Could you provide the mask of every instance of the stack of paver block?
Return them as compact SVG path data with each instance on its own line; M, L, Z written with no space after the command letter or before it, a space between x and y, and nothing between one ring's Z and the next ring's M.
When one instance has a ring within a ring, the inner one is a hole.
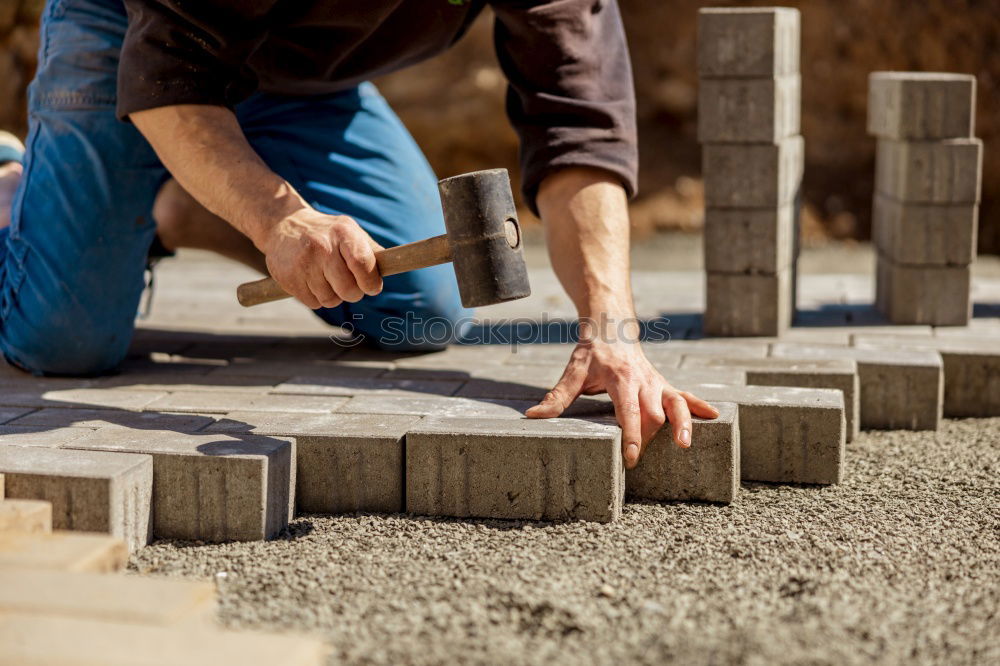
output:
M878 251L876 274L876 306L894 324L966 325L971 315L970 288L970 266L975 256L977 219L981 185L982 141L973 137L976 82L974 76L946 73L874 72L869 79L868 132L878 138L873 209L873 238Z
M309 637L223 630L215 625L216 591L212 583L127 576L117 573L126 564L128 549L124 540L107 534L53 530L53 505L43 500L4 499L5 475L0 474L0 662L7 664L58 664L63 666L148 664L154 666L179 664L202 665L235 663L252 665L283 664L310 666L324 663L329 649L320 641ZM78 486L79 499L97 503L97 496ZM18 487L20 474L14 474L13 486Z
M699 74L698 133L702 148L702 166L705 182L705 263L707 274L704 332L709 335L730 336L778 335L790 323L794 306L798 208L805 149L800 132L799 11L791 8L710 8L699 11Z

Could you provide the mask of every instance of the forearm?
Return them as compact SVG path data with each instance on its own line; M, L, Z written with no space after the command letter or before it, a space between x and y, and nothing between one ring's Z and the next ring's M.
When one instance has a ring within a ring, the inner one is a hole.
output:
M233 113L224 107L193 105L177 105L157 108L132 114L130 118L152 146L163 163L180 185L208 210L227 221L251 239L262 251L265 236L275 223L309 206L290 184L272 171L254 151L247 141Z
M544 222L548 248L555 272L575 305L581 318L600 322L604 318L616 331L620 322L634 319L629 269L629 221L625 191L613 175L600 170L580 167L560 170L546 178L539 189L538 206Z

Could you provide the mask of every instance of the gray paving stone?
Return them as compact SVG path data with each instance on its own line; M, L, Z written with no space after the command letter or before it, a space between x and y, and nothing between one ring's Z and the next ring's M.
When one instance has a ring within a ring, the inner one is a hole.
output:
M171 538L214 542L270 539L286 526L294 506L295 462L294 440L250 435L231 436L223 434L188 434L164 431L103 428L71 443L68 447L93 451L141 453L153 456L153 535L157 538Z
M384 368L374 364L366 365L313 360L295 361L288 360L262 361L254 359L244 359L214 369L206 376L210 380L221 377L230 378L264 378L272 380L276 384L286 381L295 376L309 375L336 378L367 378L375 377L384 372Z
M968 265L975 259L978 222L978 206L974 204L948 204L938 205L902 203L886 196L875 194L873 206L873 239L881 253L896 263L910 265Z
M7 447L22 446L53 448L57 448L87 434L88 430L83 428L47 426L7 424L0 426L0 449Z
M87 428L92 429L117 426L138 429L168 430L188 432L194 432L200 430L214 422L213 417L191 414L173 414L157 412L136 412L123 410L75 409L61 408L45 408L29 413L11 422L11 426L43 426L47 428Z
M133 552L149 543L151 536L151 508L153 465L150 456L134 453L98 452L39 447L0 447L0 472L4 473L6 498L43 500L52 503L52 524L55 529L105 533L123 539Z
M680 500L731 503L736 499L740 482L740 441L737 405L730 403L716 403L721 415L715 420L692 419L692 447L685 449L678 447L673 441L669 427L663 429L646 448L636 468L626 471L626 497L661 501Z
M778 336L790 325L794 306L791 279L791 270L787 268L774 275L756 275L717 273L706 273L706 305L703 322L704 331L709 335L726 336Z
M1000 416L1000 336L990 338L952 337L917 338L912 336L872 335L858 334L853 337L853 345L862 348L876 348L897 347L936 350L942 357L944 373L944 392L943 415L951 418Z
M785 343L772 344L772 356L779 358L806 359L852 359L857 362L860 394L860 428L865 429L889 429L936 430L940 424L943 396L943 366L940 354L931 350L895 349L872 350L847 347Z
M238 411L276 411L314 413L329 413L342 405L345 400L330 394L330 398L317 391L315 395L279 395L277 389L275 394L255 394L225 391L212 392L208 391L181 391L161 396L146 406L147 411L195 413L205 414Z
M27 414L31 413L34 410L30 408L0 408L0 424L9 423Z
M728 386L708 384L692 387L693 392L711 402L732 402L739 404L740 463L742 480L784 483L833 484L843 481L845 458L845 425L843 393L837 390L763 386Z
M775 144L703 144L702 149L702 168L705 184L705 203L708 208L753 208L776 207L796 201L799 195L804 165L804 142L800 135L786 138Z
M678 367L684 357L692 355L733 356L752 358L764 358L768 355L769 347L768 343L754 340L747 340L717 339L710 338L693 340L673 340L652 343L644 342L642 346L647 357L659 361L660 357L665 355L675 359Z
M794 205L788 204L775 208L751 209L706 209L704 229L704 255L706 271L721 273L751 273L774 274L790 266L793 258L794 226L797 222Z
M973 137L975 124L976 76L964 74L918 72L872 72L869 76L868 109L867 129L870 134L885 138L915 140Z
M419 416L373 414L312 414L268 412L232 412L207 430L237 436L246 433L294 438L296 443L296 492L298 511L309 513L324 513L373 512L398 513L404 511L404 437L408 429L420 420Z
M800 17L798 9L761 7L743 8L700 8L698 20L698 69L700 77L769 77L798 73L800 52Z
M610 522L620 517L624 490L624 472L621 454L620 430L615 426L572 419L536 420L430 418L409 431L406 440L406 504L408 512L418 514L509 519L556 520L571 519Z
M421 380L372 378L374 379L321 377L315 376L297 376L286 382L279 385L274 389L272 397L309 396L332 396L349 397L359 395L441 395L445 396L454 394L463 383L463 380Z
M511 345L453 345L441 351L408 356L394 361L395 368L455 368L464 369L470 367L479 367L484 364L500 364L508 361L513 355Z
M702 79L699 83L698 116L698 141L702 143L776 143L800 132L801 80L797 73L776 78L764 78L744 79L738 78Z
M876 191L897 200L912 203L939 204L974 204L979 202L981 194L982 141L974 138L920 142L909 142L878 139L876 154Z
M473 377L464 383L456 393L456 397L476 399L524 400L540 400L560 379L564 368L560 365L503 365L476 371Z
M19 385L11 390L0 390L0 405L4 406L42 408L40 407L102 408L140 410L161 395L155 391L142 392L113 389L83 388L49 389L40 384L37 388Z
M396 414L426 416L457 417L522 418L525 410L537 403L532 400L473 399L455 397L442 397L376 396L369 395L352 397L338 409L336 413L379 414Z
M938 326L962 326L968 324L972 313L971 290L971 270L969 266L906 266L898 264L885 257L878 256L876 270L876 306L889 321L901 324L926 324Z
M186 375L173 375L169 373L160 372L155 374L133 373L101 378L94 383L97 388L112 388L129 391L157 392L162 394L169 393L198 391L220 392L232 392L265 394L271 391L281 380L248 376L213 376L209 374L196 376Z
M858 435L859 427L860 395L857 362L852 359L838 359L803 361L776 358L760 359L728 358L692 356L685 358L681 369L696 368L737 368L745 372L747 385L834 389L842 391L844 395L846 430L846 441L850 442Z

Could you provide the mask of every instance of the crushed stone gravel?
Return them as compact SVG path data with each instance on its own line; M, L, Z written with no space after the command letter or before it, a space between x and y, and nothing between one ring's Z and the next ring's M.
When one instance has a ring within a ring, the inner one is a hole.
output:
M847 481L831 488L745 484L738 502L729 507L693 504L630 504L616 524L511 522L366 515L301 517L275 541L210 545L160 541L140 551L130 560L131 571L217 580L224 626L315 631L335 647L330 663L693 664L1000 664L1000 419L947 420L938 432L867 432L848 447Z

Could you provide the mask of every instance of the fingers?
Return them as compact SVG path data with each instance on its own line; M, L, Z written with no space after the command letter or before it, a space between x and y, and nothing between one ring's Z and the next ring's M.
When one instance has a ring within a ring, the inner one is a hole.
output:
M328 280L322 272L318 272L307 278L307 285L314 298L321 307L328 308L335 307L340 304L342 300L331 286Z
M642 442L642 417L639 399L639 390L637 385L629 383L609 387L608 392L614 405L616 418L622 430L622 446L623 456L626 468L631 469L635 467L641 454Z
M528 409L525 414L529 418L556 418L565 411L581 393L582 385L586 378L586 366L571 362L554 388L548 392L540 403Z
M639 395L639 403L641 414L641 436L640 457L646 448L655 437L666 421L666 416L663 408L662 395L663 389L660 385L641 387Z
M379 246L358 227L357 232L344 239L340 245L340 253L357 286L365 295L374 296L382 291L382 279L379 273L374 252ZM357 238L360 234L364 238Z
M662 392L662 403L668 419L671 425L674 443L683 448L691 447L691 434L692 430L691 417L687 401L681 393L668 386Z
M684 397L692 414L701 418L713 419L719 417L719 410L703 400L686 391L679 391L680 395Z

